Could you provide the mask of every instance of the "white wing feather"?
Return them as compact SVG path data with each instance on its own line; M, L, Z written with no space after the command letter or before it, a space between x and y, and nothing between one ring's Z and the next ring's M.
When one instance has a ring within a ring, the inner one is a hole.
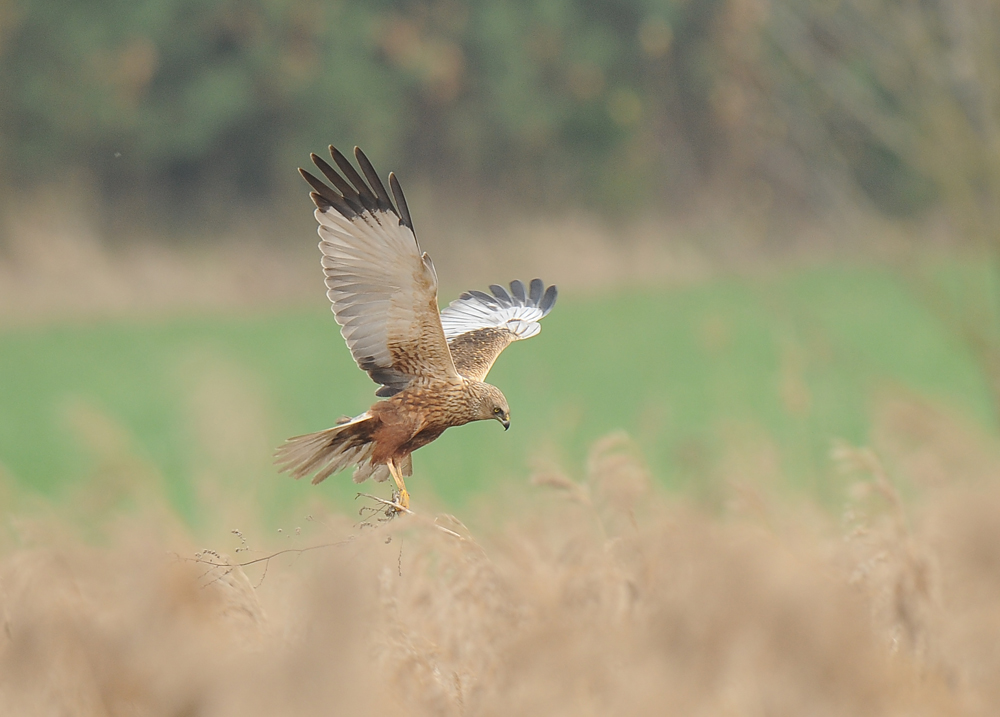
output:
M531 282L530 294L525 293L523 284L519 281L512 282L510 292L497 285L490 286L493 296L479 291L464 293L441 312L441 321L445 336L448 341L468 332L486 328L504 328L512 333L514 339L525 339L536 335L542 329L538 322L550 311L556 300L556 290L553 285L543 294L544 285L538 278Z
M415 320L429 300L436 301L437 281L434 272L422 258L415 238L409 228L400 225L395 217L389 217L373 231L374 216L367 212L350 222L330 207L327 211L316 210L323 266L326 276L327 294L344 337L354 357L364 369L373 360L377 366L389 367L393 361L389 348L390 337L401 343L416 339Z

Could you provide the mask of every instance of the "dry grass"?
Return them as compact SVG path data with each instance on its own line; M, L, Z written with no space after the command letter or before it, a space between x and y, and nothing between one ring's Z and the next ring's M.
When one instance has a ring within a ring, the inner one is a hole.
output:
M313 513L310 520L269 538L246 523L238 534L218 533L213 550L203 550L149 496L86 542L74 535L54 507L15 522L0 569L0 712L7 714L145 715L376 714L528 715L589 714L779 715L995 714L1000 706L1000 520L999 460L991 444L929 408L896 401L880 414L879 451L839 445L834 454L852 484L841 524L809 506L782 501L737 474L725 507L711 510L658 494L627 438L613 435L595 445L580 477L552 469L538 473L518 498L496 498L473 532L452 517L415 515L384 522ZM940 478L949 465L969 472ZM961 455L948 451L960 439ZM914 495L901 498L899 484Z
M0 250L0 324L18 324L96 316L146 316L176 312L227 311L322 303L323 293L315 236L309 228L299 232L296 242L275 243L256 230L208 239L199 246L172 247L158 241L137 241L124 247L110 248L79 226L49 226L37 222L18 231ZM499 277L545 276L565 287L591 292L637 283L689 282L710 275L708 259L677 238L678 228L652 220L618 228L603 226L591 217L567 217L556 220L535 219L511 224L495 231L477 230L471 235L453 227L423 234L425 247L432 251L446 287L441 291L444 298L470 287L495 283Z
M0 199L0 326L102 316L134 316L273 308L304 303L322 305L323 294L314 223L304 194L248 216L237 207L221 231L193 229L181 242L141 214L120 218L119 224L135 230L110 242L94 212L95 197L86 191L61 187ZM434 257L442 283L443 300L471 287L488 285L506 277L541 276L575 293L587 294L640 285L689 284L720 273L770 272L783 267L809 265L840 255L885 259L907 253L914 244L933 248L940 241L939 232L917 233L861 211L823 226L811 224L777 225L751 212L724 208L713 191L681 216L666 217L655 212L610 219L582 210L526 215L505 208L502 202L483 202L470 207L419 184L413 191L421 243Z
M253 227L237 226L226 236L192 236L182 245L167 240L150 227L125 244L112 245L106 242L80 199L40 196L25 197L22 211L0 210L0 325L101 316L144 316L168 313L271 307L299 303L316 293L317 269L312 252L295 253L282 250L276 236Z
M307 303L320 304L323 297L314 223L305 202L292 214L293 206L278 206L252 221L235 212L226 232L198 236L195 231L181 243L166 237L135 216L136 232L125 241L106 242L84 194L38 192L0 207L0 325L97 316L144 316L178 312L224 311L267 308ZM443 297L508 276L542 275L562 286L594 291L639 282L690 281L708 274L707 258L687 241L690 231L676 222L643 218L612 225L592 215L499 219L499 225L476 216L455 217L450 207L435 213L431 196L425 198L420 240L434 257L445 286Z

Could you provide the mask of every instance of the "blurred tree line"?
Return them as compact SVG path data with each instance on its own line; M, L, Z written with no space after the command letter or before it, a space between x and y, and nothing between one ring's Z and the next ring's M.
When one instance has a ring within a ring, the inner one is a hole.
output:
M68 166L85 167L104 193L167 192L177 201L223 183L249 198L266 193L327 144L362 145L381 168L424 173L434 181L464 186L503 186L545 199L570 197L580 191L618 202L658 175L688 176L711 153L713 129L709 103L713 26L721 2L550 0L432 0L428 2L313 0L0 0L0 160L5 181L20 184L44 179Z
M165 207L185 206L214 190L254 202L297 180L292 169L329 143L363 146L383 172L392 169L455 188L502 191L544 205L567 202L617 210L686 201L694 190L743 193L754 203L829 208L853 192L886 212L908 216L949 198L967 214L974 206L980 233L989 232L984 212L995 211L998 159L997 2L983 0L365 0L0 0L0 181L18 188L52 180L71 167L107 197L144 196Z

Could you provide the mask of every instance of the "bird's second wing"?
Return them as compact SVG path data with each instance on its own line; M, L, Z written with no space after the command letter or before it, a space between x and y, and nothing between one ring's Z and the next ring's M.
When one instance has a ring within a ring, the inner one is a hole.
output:
M299 170L313 189L311 196L317 207L316 212L327 294L343 336L357 364L382 386L375 394L389 397L407 386L416 377L441 378L458 377L442 329L437 307L437 276L429 256L419 250L403 194L393 173L388 176L395 205L366 156L357 147L354 154L364 175L364 179L337 149L330 147L331 155L343 176L316 154L311 159L332 187L305 170Z
M533 337L540 331L539 321L552 309L557 297L556 286L545 287L541 279L533 279L526 293L524 283L516 280L510 283L510 291L499 285L490 285L491 294L475 291L464 293L441 312L441 322L456 369L463 377L483 381L498 356L512 341Z

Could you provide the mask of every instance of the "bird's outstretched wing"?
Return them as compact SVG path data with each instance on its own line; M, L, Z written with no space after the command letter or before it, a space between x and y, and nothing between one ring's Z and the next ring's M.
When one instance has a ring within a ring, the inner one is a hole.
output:
M436 272L429 256L419 250L404 196L393 173L388 176L395 205L367 157L356 147L354 153L364 178L338 150L330 146L331 156L342 175L317 155L311 155L312 161L333 187L303 169L299 171L313 189L311 197L315 204L327 293L338 324L357 364L382 386L375 395L390 396L406 387L416 377L437 378L458 377L438 316Z
M498 356L512 341L533 337L540 331L539 321L552 309L557 297L557 288L553 285L546 289L541 279L532 279L527 292L523 283L518 280L511 282L509 292L502 286L490 285L492 295L477 290L464 293L441 312L440 318L456 369L463 377L483 381Z

